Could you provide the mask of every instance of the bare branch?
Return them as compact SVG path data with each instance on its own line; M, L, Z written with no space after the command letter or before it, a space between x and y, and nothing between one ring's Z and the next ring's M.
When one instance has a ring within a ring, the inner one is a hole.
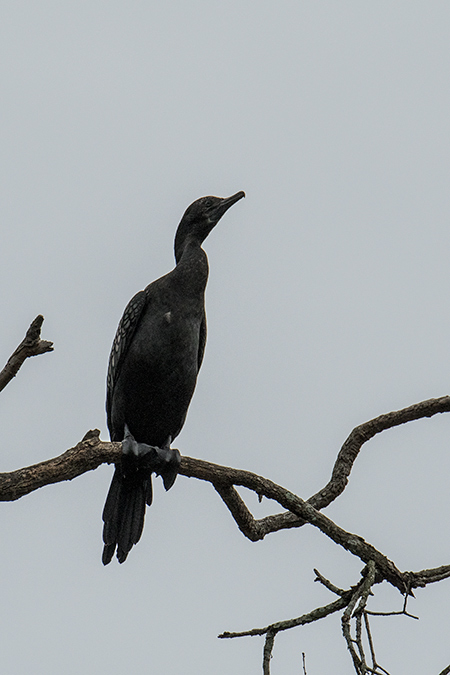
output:
M407 590L401 573L391 561L360 536L347 532L338 526L329 518L314 508L295 494L267 479L247 471L234 469L183 456L180 473L184 475L208 481L221 488L227 488L233 485L242 486L277 502L282 506L317 528L338 544L358 557L366 564L373 559L382 578L386 579L403 593ZM246 534L241 521L240 526L242 531Z
M46 485L73 479L89 471L97 468L104 463L112 463L119 460L122 448L121 444L100 441L98 429L87 433L81 442L58 457L8 473L0 473L0 501L14 501Z
M377 663L368 614L374 614L366 609L369 596L373 595L371 588L377 581L376 565L371 560L361 572L362 578L356 585L345 591L338 588L315 570L317 576L315 581L320 581L332 592L340 595L339 599L328 605L316 609L295 619L285 620L263 627L240 632L225 632L217 637L222 638L233 638L251 636L266 636L263 653L263 674L270 674L270 662L276 636L279 632L316 621L340 610L345 609L341 618L342 629L357 675L389 675L389 672ZM367 664L363 642L364 636L364 630L368 641L372 665ZM355 619L355 639L351 634L351 619ZM306 673L305 658L303 654L303 669ZM406 604L404 604L402 613L406 613Z
M427 584L437 582L450 577L450 565L446 565L435 568L414 572L408 572L404 574L409 578L410 584L412 588L421 587L425 587Z
M252 541L261 540L269 533L309 523L320 530L336 543L366 563L362 580L348 591L338 588L316 570L316 580L340 597L333 602L294 619L276 622L264 627L241 632L223 632L218 638L233 638L246 636L265 635L263 655L263 675L270 675L270 664L276 635L281 631L316 621L342 609L342 630L357 673L363 675L369 673L390 675L376 661L374 646L370 628L369 615L389 616L402 614L417 619L406 611L407 600L413 588L424 586L450 577L450 565L413 572L400 572L393 562L361 537L346 531L320 512L345 490L354 463L364 443L383 431L408 422L450 411L450 396L432 399L377 417L354 428L344 443L338 455L329 483L306 501L276 483L256 474L187 457L182 457L179 474L211 483L226 505L242 533ZM101 441L99 430L94 430L87 433L81 442L58 457L8 473L0 473L0 501L13 501L45 485L72 479L105 463L117 463L121 459L122 444ZM30 324L24 339L11 356L0 374L0 392L14 378L27 358L52 351L53 343L41 339L40 335L44 317L40 315ZM373 585L384 580L388 581L405 596L402 612L371 612L365 608ZM260 501L264 496L278 503L287 511L256 520L234 486L244 487L256 493ZM373 666L367 666L363 641L365 629ZM351 619L355 619L355 639L351 635ZM449 665L439 675L450 675ZM303 670L306 675L305 655L303 654Z
M316 575L315 582L319 582L323 584L326 588L335 594L341 596L343 596L348 592L335 586L332 582L327 579L314 567L314 572Z
M413 619L418 620L419 620L419 617L411 614L405 611L398 611L384 612L372 611L366 610L366 614L373 616L406 616Z
M266 633L266 638L263 651L263 675L270 675L270 661L272 657L272 654L274 643L276 633L270 630Z
M378 416L354 428L344 443L339 453L332 472L332 476L327 485L307 500L316 510L321 510L334 501L344 490L347 485L350 473L363 444L383 431L405 423L427 417L431 417L439 413L450 412L450 396L445 396L435 399L429 399L402 409ZM258 520L254 518L242 500L239 508L233 508L233 503L225 498L227 492L218 491L228 507L243 534L253 541L263 539L267 534L284 529L295 528L305 525L308 521L289 511L269 516Z
M346 487L351 470L363 444L383 431L405 423L427 417L431 417L439 413L450 412L450 395L434 399L429 399L400 410L381 415L354 428L344 443L339 453L332 472L332 477L327 485L307 501L317 509L321 509L328 505L342 493Z
M367 611L364 611L364 618L366 630L367 635L371 654L372 664L372 669L375 670L377 665L375 652L373 640L370 628L370 624Z
M371 672L375 674L379 673L387 675L390 675L389 672L377 663L374 648L373 638L371 633L369 620L368 615L367 609L364 613L365 626L372 660L372 667Z
M53 351L53 343L48 341L41 340L40 335L42 324L45 318L39 314L30 325L23 340L16 349L7 362L0 374L0 390L1 392L16 375L23 363L27 358L48 352Z
M364 652L362 645L360 626L357 632L357 638L355 641L351 635L351 619L357 602L361 597L363 604L366 600L371 586L375 579L375 566L372 564L366 571L366 577L352 590L352 594L349 602L341 618L342 631L356 671L360 675L365 675L367 671L367 666L365 661ZM358 646L359 656L357 653L354 644Z
M228 508L240 530L247 538L254 542L263 539L265 534L261 521L255 520L245 503L235 488L231 485L226 486L218 484L213 484L216 490Z
M217 637L222 639L252 636L261 636L271 632L277 633L286 630L302 625L314 622L340 610L346 607L351 598L352 591L347 591L345 597L340 598L333 602L325 606L317 608L308 613L294 619L287 620L274 623L262 628L257 628L240 632L224 632Z
M219 638L266 635L264 651L264 673L269 674L274 641L278 632L318 620L345 608L342 620L343 631L357 673L388 673L376 661L368 617L370 613L365 607L373 584L386 580L401 591L406 597L402 612L378 613L383 614L406 614L406 601L413 588L442 580L450 576L450 565L413 572L402 573L389 559L362 538L341 528L312 505L313 498L307 502L288 490L257 474L182 456L179 474L210 482L226 504L242 533L254 542L272 531L270 521L284 518L283 514L256 521L235 488L241 486L278 503L288 511L288 515L303 523L308 522L319 529L331 539L366 563L364 578L357 586L346 591L337 587L315 570L316 579L339 597L334 602L296 618L241 632L223 632ZM0 474L0 501L13 501L45 485L72 479L105 463L116 463L121 460L122 444L101 441L98 429L87 433L77 445L56 458L12 472ZM441 412L450 398L428 401L371 421L378 430L408 421L405 415L412 419ZM367 666L364 654L362 618L364 619L372 660L372 667ZM351 639L350 626L351 617L356 620L356 640ZM355 444L349 444L356 459ZM360 431L357 442L362 445Z
M330 519L293 493L267 479L250 472L231 468L183 456L181 461L180 474L211 482L221 495L225 495L228 503L232 503L235 515L240 508L241 530L246 534L244 524L247 510L241 507L243 503L236 491L230 489L234 485L242 486L277 502L316 527L338 544L367 563L373 559L377 569L377 581L387 580L404 594L417 585L423 585L445 578L450 572L450 566L404 575L397 568L394 563L361 537L346 531L338 526ZM105 463L113 463L119 461L121 454L121 444L100 441L98 429L86 435L81 442L58 457L32 466L8 473L0 473L0 501L13 501L45 485L74 478Z

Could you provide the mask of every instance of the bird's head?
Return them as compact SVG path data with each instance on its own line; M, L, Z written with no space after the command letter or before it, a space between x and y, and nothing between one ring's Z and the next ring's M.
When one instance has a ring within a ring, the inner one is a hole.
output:
M245 196L245 192L241 191L227 198L221 198L213 196L207 196L196 200L186 210L178 227L175 239L175 256L178 263L188 238L200 244L204 241L214 227L229 208L239 200Z

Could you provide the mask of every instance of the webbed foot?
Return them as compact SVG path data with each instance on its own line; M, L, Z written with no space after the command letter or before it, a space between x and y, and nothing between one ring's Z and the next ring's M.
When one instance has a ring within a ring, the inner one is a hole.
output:
M154 472L158 475L161 475L166 492L172 487L177 477L181 461L181 456L179 450L168 447L162 448L155 448L158 456L158 465Z
M181 456L178 450L169 447L171 438L170 437L164 447L151 446L147 444L137 442L131 433L127 425L125 425L125 434L122 443L122 465L124 476L141 469L156 473L162 477L164 486L167 492L172 487L176 479L181 462Z

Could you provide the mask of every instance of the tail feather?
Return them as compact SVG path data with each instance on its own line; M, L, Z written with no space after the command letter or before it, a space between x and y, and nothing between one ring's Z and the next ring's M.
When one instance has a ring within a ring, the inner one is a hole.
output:
M120 563L124 562L130 550L139 540L143 531L146 503L151 502L151 475L146 471L138 471L131 477L124 477L121 467L117 465L103 511L104 528L103 533L104 548L102 559L104 566L111 561L117 546L117 558Z
M103 511L102 518L104 522L103 538L105 543L112 543L117 539L118 519L118 510L121 488L120 472L116 467L107 497Z
M146 484L146 493L145 500L147 505L151 507L153 496L152 483L151 476L150 478Z
M146 505L152 504L152 472L162 476L165 489L170 489L176 478L181 460L180 452L169 447L171 436L163 447L151 446L145 443L137 442L125 423L121 460L116 466L114 474L103 511L103 519L104 523L103 534L104 547L102 559L104 565L109 563L117 549L117 558L120 563L125 561L130 550L139 541L143 530Z

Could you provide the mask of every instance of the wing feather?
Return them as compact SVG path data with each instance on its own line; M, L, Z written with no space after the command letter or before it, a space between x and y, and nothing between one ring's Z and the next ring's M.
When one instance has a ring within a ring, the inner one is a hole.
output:
M106 408L108 420L108 426L110 421L111 403L115 384L119 375L124 356L127 352L147 302L147 296L146 289L137 293L130 301L126 307L117 329L110 353L107 377L107 389Z
M200 327L199 339L198 360L197 359L198 367L198 373L199 371L203 360L206 342L207 332L206 316L204 313Z

